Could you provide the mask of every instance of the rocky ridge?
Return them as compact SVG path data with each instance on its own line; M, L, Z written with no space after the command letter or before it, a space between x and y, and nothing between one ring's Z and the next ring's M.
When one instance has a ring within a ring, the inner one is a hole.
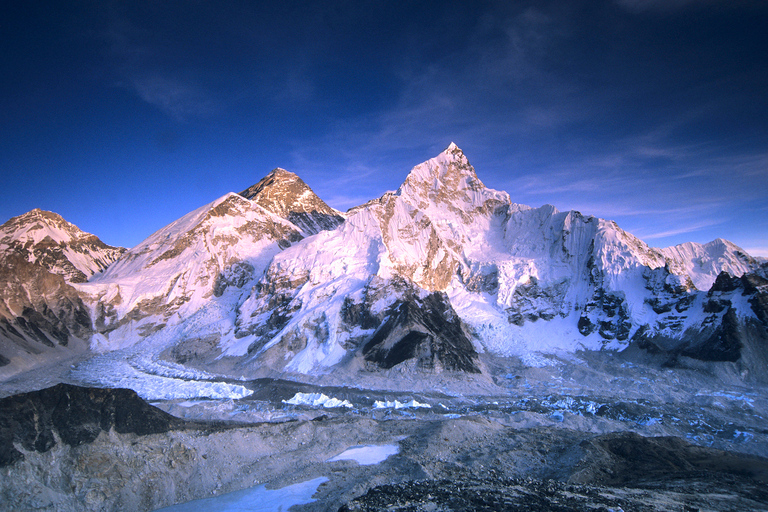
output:
M273 213L300 227L305 236L336 228L344 219L342 214L325 203L295 174L278 167L257 183L240 193L241 196L252 201Z
M79 283L87 281L90 277L104 270L115 261L126 249L107 245L95 236L84 232L55 213L38 209L34 209L28 213L12 218L0 226L0 254L15 253L23 255L31 263L37 263L50 272L62 276L68 283Z

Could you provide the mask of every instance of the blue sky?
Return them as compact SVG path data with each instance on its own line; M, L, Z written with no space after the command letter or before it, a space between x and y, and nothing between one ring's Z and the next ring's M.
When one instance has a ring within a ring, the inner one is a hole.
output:
M329 204L343 210L397 188L413 166L437 154L452 141L462 148L487 186L507 191L513 201L537 207L547 203L614 220L655 247L725 237L756 255L768 256L768 20L768 2L729 0L572 0L496 2L409 2L85 1L10 1L0 3L0 170L3 180L0 222L37 207L56 212L110 244L131 247L162 226L230 191L241 191L278 166L297 173Z

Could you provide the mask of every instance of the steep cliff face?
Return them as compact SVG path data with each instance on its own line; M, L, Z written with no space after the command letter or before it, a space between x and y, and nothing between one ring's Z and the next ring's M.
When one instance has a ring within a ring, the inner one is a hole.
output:
M342 226L296 245L276 256L252 293L238 309L237 332L239 342L224 351L232 356L247 354L256 361L287 361L286 368L304 373L336 365L368 341L393 319L383 312L390 306L406 301L406 289L420 290L419 294L444 293L472 340L473 349L508 355L578 349L622 349L646 335L665 336L671 346L678 346L712 323L728 322L724 315L708 319L698 313L705 291L697 290L724 269L755 269L758 263L733 245L724 242L666 250L653 249L612 222L573 212L560 212L549 204L536 209L512 203L508 195L485 187L461 150L452 144L439 156L413 168L399 189L349 211ZM347 313L351 307L366 313L351 319ZM750 309L739 308L737 317L755 315ZM698 263L689 263L686 258L697 253ZM407 287L397 287L398 282L410 283ZM449 322L441 323L449 331Z

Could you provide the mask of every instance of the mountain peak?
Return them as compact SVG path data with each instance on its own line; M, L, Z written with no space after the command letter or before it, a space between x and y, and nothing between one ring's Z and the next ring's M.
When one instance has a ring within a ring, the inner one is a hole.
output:
M30 241L35 244L48 237L55 243L68 243L73 240L93 236L80 230L77 226L68 222L60 215L56 213L36 208L28 212L10 219L0 226L0 233L4 240Z
M0 247L11 247L26 254L29 262L37 262L49 271L61 275L69 282L84 282L92 275L103 270L120 256L125 249L107 245L94 235L83 231L56 213L36 208L26 213L10 219L0 226Z
M414 185L418 183L431 188L441 188L446 187L455 188L460 185L465 185L471 188L485 188L477 176L475 171L460 148L452 142L445 150L435 157L414 167L410 172L404 184L410 183Z
M447 153L461 153L463 154L462 150L453 142L451 142L447 148L442 152Z
M489 190L478 177L474 169L463 152L453 141L445 150L435 157L414 167L396 193L397 195L417 198L425 199L434 203L462 203L472 203L479 206L492 196L496 199L503 201L508 201L506 194ZM500 193L504 196L496 198Z
M331 209L319 199L305 182L295 174L281 168L276 168L255 184L243 191L239 195L258 204L271 212L284 217L294 211L306 211L308 207Z
M238 194L273 213L294 223L308 234L313 234L323 229L330 229L338 225L343 219L339 212L330 207L315 194L312 190L298 175L281 168L276 168L257 183Z

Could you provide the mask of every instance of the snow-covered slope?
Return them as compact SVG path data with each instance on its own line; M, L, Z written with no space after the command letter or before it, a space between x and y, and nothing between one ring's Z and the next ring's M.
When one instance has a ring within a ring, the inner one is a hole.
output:
M684 254L670 254L654 249L609 221L570 212L561 212L549 205L533 208L512 203L507 194L486 188L478 178L462 151L452 143L441 155L413 168L399 189L349 211L344 225L297 245L276 256L261 281L241 307L237 322L239 342L224 351L233 356L252 355L254 363L285 364L288 369L304 372L321 371L366 350L360 350L394 312L393 307L411 296L421 303L430 292L443 293L450 305L443 323L450 325L450 315L457 314L473 339L477 350L524 356L535 351L571 351L577 349L625 348L640 329L645 333L664 324L653 306L662 301L695 300L696 292L693 282L713 281L721 270L754 269L736 251L724 253L721 258L689 275ZM682 338L685 328L703 321L703 314L675 324L679 329L671 335ZM408 350L427 350L422 345Z
M690 242L658 250L668 259L672 271L679 274L687 274L698 289L707 290L713 285L717 276L723 271L735 276L740 276L755 269L758 264L757 260L749 255L743 249L728 241L719 238L706 244L699 244Z
M210 302L226 301L230 310L237 306L226 292L232 288L236 296L241 287L262 272L274 255L303 237L296 226L237 194L230 193L166 226L126 253L105 272L79 287L87 296L94 309L94 324L104 338L98 340L99 348L110 349L132 344L156 331L183 321Z
M342 214L327 206L295 175L279 168L240 194L230 193L192 212L150 236L89 281L74 285L92 320L91 348L104 352L136 346L131 365L184 376L186 366L251 375L266 370L319 374L341 367L351 371L405 370L483 372L478 353L514 355L534 363L537 352L558 353L580 350L623 349L631 345L670 355L734 360L766 328L765 270L738 247L723 240L656 250L610 221L546 205L536 208L513 203L507 193L488 189L481 181L462 151L453 143L439 155L413 168L398 189Z
M73 284L83 282L115 261L125 249L107 246L95 236L82 231L56 214L36 209L6 222L0 228L0 366L6 374L16 373L51 358L56 359L70 356L85 349L92 334L91 323L87 309Z
M105 272L79 288L88 296L94 310L94 323L99 333L93 345L103 351L130 345L157 332L168 335L163 339L173 338L168 327L177 326L185 336L202 337L206 336L225 337L232 332L232 321L239 303L242 289L262 274L276 254L307 236L339 225L344 219L323 202L294 174L278 169L241 194L230 193L188 214L160 230L126 253Z
M0 254L15 251L23 254L30 263L38 263L49 271L62 276L69 282L76 283L85 281L93 275L106 269L125 249L106 245L94 235L84 232L55 213L35 209L27 213L10 219L0 227Z

